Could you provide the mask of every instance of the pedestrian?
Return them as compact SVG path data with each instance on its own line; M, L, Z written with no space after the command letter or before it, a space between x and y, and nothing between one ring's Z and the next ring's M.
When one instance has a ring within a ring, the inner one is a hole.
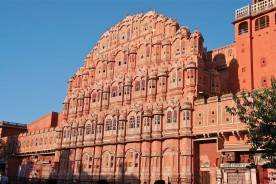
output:
M0 184L8 184L8 177L6 176L4 171L1 171L0 174Z

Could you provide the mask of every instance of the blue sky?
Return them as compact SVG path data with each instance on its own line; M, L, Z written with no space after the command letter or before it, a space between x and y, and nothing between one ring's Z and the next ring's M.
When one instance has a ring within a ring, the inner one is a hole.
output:
M153 0L97 0L99 1L88 0L0 0L0 120L4 120L22 123L28 123L51 111L60 111L62 108L62 102L67 90L67 81L82 64L84 58L102 33L128 15L151 10L155 10L165 15L175 18L182 25L188 26L191 30L198 29L202 32L205 40L205 45L209 50L213 48L220 47L233 42L233 26L231 23L234 17L234 10L251 2L247 0Z

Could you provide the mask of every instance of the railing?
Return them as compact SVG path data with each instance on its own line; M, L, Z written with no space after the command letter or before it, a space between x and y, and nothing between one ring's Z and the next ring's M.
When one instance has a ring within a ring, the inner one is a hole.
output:
M235 19L237 19L251 15L250 14L250 5L247 5L247 6L237 9L235 13Z
M235 11L235 20L252 15L255 15L262 12L270 9L276 7L276 0L266 0L262 1L252 5L248 5L244 7L240 8Z

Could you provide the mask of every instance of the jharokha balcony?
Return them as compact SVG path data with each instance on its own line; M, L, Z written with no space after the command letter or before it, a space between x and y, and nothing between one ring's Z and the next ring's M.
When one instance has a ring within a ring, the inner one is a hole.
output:
M276 8L276 0L263 0L254 4L245 6L236 10L235 13L235 20L238 20L249 16L253 16L260 13L270 10L274 8Z

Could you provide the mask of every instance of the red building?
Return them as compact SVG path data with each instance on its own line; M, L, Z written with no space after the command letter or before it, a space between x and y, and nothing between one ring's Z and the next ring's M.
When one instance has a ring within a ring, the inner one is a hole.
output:
M69 79L67 95L64 101L64 110L60 113L51 113L28 125L28 131L8 138L17 142L14 148L12 158L18 160L18 176L36 178L50 178L85 180L94 180L105 179L111 182L148 184L160 179L173 183L226 183L231 184L242 183L246 184L267 183L273 178L273 171L267 171L260 168L263 162L258 155L254 155L254 162L258 167L252 167L249 152L250 146L247 142L247 127L237 117L227 113L225 107L233 105L232 94L244 89L249 90L270 86L270 77L275 76L276 40L276 0L262 0L236 10L234 23L235 39L233 44L209 51L204 48L204 39L199 31L192 32L186 27L181 26L173 19L152 11L127 17L103 34L86 58L82 67Z

